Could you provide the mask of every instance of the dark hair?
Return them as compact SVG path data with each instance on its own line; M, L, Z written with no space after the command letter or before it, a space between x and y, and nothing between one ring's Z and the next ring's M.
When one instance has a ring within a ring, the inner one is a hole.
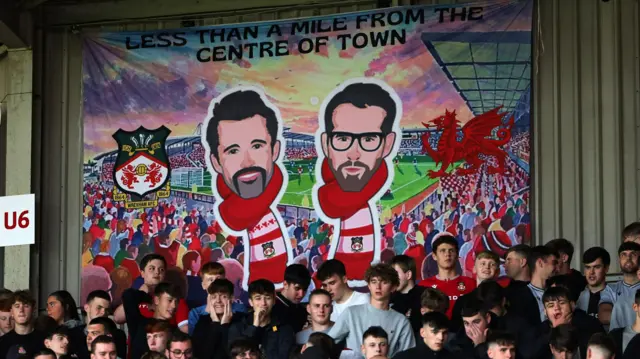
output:
M336 352L340 349L336 345L332 337L324 333L320 332L315 332L311 334L310 333L307 343L310 343L313 347L317 347L324 353L330 354L332 358L340 355Z
M12 293L11 298L11 303L12 307L16 302L18 302L29 305L32 307L36 306L35 305L35 300L30 291L26 290L19 290Z
M461 309L460 314L462 318L467 318L472 317L478 315L484 316L487 314L488 310L485 303L480 300L480 299L470 295L469 299L464 301L464 304Z
M148 263L154 260L159 260L163 262L163 263L166 270L167 264L166 260L162 255L154 253L150 253L150 254L145 255L142 259L140 263L140 268L143 272L148 264Z
M640 222L633 222L625 227L622 232L622 236L623 238L639 236L640 234Z
M588 342L588 348L593 346L597 347L604 352L605 355L610 358L616 353L616 346L613 340L610 336L605 333L596 333L591 336Z
M179 330L175 330L171 333L170 337L167 342L166 348L171 351L171 346L173 343L190 342L191 340L190 336L187 334Z
M531 249L529 255L527 259L527 264L532 274L535 273L537 260L542 259L544 262L548 257L553 256L557 256L556 252L550 248L546 246L536 246Z
M610 254L605 248L601 247L591 247L585 251L582 257L583 264L594 263L597 259L601 259L605 266L609 266L611 261Z
M217 262L207 262L207 263L203 265L200 272L202 277L207 274L216 275L226 275L226 271L223 265Z
M392 266L396 265L400 267L404 272L411 271L413 280L416 280L417 276L416 262L412 257L402 254L401 255L397 255L392 258L390 264Z
M546 288L557 287L561 287L566 289L570 295L568 299L572 301L577 302L579 297L579 293L577 293L571 290L572 286L572 278L568 275L556 275L547 279L545 283Z
M524 244L519 244L509 248L505 253L505 259L510 253L514 252L520 256L525 258L526 259L528 258L531 250L531 246Z
M310 304L312 298L315 296L322 295L327 296L331 301L331 294L327 291L323 289L315 289L310 293L308 301L309 301Z
M487 337L486 342L488 346L494 345L507 346L516 346L516 341L515 336L507 332L501 331L490 331Z
M46 333L45 339L51 340L55 335L59 335L67 337L69 337L69 330L66 326L62 325L61 325L51 330Z
M50 294L50 296L54 297L60 302L64 312L64 316L63 319L65 322L71 320L80 320L78 312L77 305L75 301L69 292L65 290L60 290Z
M306 291L309 286L311 281L311 277L308 268L301 264L292 264L287 266L284 273L284 281L290 284L298 284Z
M93 318L89 323L89 326L94 325L102 325L104 329L105 334L107 335L111 335L115 332L117 328L115 322L109 318L107 317L95 317L97 318Z
M561 286L556 286L547 288L544 293L542 297L542 302L545 304L551 301L556 301L564 299L571 301L574 301L572 297L569 289L564 286L560 285Z
M266 295L270 295L275 296L275 288L274 284L270 281L266 279L257 279L249 284L248 289L248 294L250 299L254 294Z
M253 341L246 338L241 338L231 342L229 346L230 350L229 350L231 358L235 358L238 355L243 353L247 351L251 351L253 353L259 353L259 349L257 345Z
M55 358L57 358L57 356L54 351L48 348L44 348L34 353L32 357L35 359L36 358L39 356L52 356Z
M54 319L49 316L45 314L42 315L39 315L35 320L34 325L34 329L41 333L46 333L52 331L60 325Z
M217 160L219 157L218 149L219 141L219 137L218 126L221 121L241 121L256 116L260 116L265 119L267 131L271 139L271 147L273 148L277 137L279 122L275 112L264 102L259 93L253 90L239 90L229 93L213 106L211 116L208 120L206 136L206 140L210 150Z
M388 264L382 263L378 263L369 267L366 271L364 277L365 280L368 284L374 276L390 283L394 286L399 286L399 277L397 271L392 267Z
M549 248L554 252L561 254L566 254L568 257L568 262L571 262L574 252L574 247L571 242L564 238L557 238L547 242L545 246Z
M322 281L326 280L334 275L336 275L341 278L346 277L346 269L343 263L336 259L331 259L326 261L321 264L317 271L316 276L318 280Z
M640 289L637 289L634 298L636 300L634 300L637 305L640 305Z
M227 294L231 296L234 294L234 286L232 282L224 278L220 278L215 280L211 283L207 289L207 293L209 294L222 293Z
M334 112L341 104L350 104L358 108L362 109L373 106L382 108L386 112L385 117L380 127L381 132L385 135L391 133L397 112L396 103L391 96L391 94L379 85L374 83L354 83L348 85L330 99L325 108L323 119L326 133L330 133L334 130L333 119Z
M423 327L427 326L437 331L444 329L449 329L449 320L445 313L438 312L429 312L424 314L421 319Z
M487 309L494 308L498 306L502 307L504 305L504 301L506 297L505 290L500 284L493 280L485 280L477 286L476 294L478 299L482 301Z
M154 296L159 298L162 294L166 294L174 298L178 299L182 298L182 293L179 286L176 285L168 282L162 282L157 285L154 291Z
M449 300L447 296L440 290L435 288L428 287L423 290L423 293L421 294L420 303L422 308L426 308L433 311L445 313L449 308Z
M456 239L453 236L449 235L442 235L435 240L433 241L432 248L432 253L436 253L439 246L443 244L448 244L452 246L456 249L456 252L460 251L459 250L458 243Z
M561 324L551 329L551 332L549 344L554 348L558 350L568 351L574 353L578 349L579 343L578 334L575 328L570 324Z
M149 334L152 333L167 332L165 333L171 334L172 328L171 324L166 320L162 320L154 318L150 318L147 323L145 327L145 333Z
M91 292L90 292L88 296L87 295L86 303L90 303L95 299L97 298L106 300L110 302L111 302L111 298L109 294L105 291L103 290L95 290Z
M142 359L167 359L167 358L164 354L156 352L150 351L145 353L139 358Z
M619 247L618 251L618 255L625 251L640 251L640 244L639 244L635 242L623 242Z
M370 326L363 334L362 341L364 342L366 338L370 337L377 338L383 338L388 340L388 335L387 333L382 327L378 326Z
M91 344L91 353L94 353L96 348L97 344L112 344L116 345L114 339L109 335L100 335L93 340Z

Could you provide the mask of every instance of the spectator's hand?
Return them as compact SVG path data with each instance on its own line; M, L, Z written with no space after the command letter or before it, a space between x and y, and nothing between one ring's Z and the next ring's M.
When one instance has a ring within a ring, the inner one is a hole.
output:
M488 328L483 331L479 329L477 325L470 325L466 330L466 332L468 336L473 342L475 346L479 345L485 342L487 336Z
M230 300L226 300L225 305L224 312L221 319L221 324L227 324L231 323L233 315L231 302Z

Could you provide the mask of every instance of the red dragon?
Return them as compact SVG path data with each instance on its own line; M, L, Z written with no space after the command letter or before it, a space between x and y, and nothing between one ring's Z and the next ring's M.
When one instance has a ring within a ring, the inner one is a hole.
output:
M502 121L508 113L499 113L501 106L473 118L460 128L460 123L456 118L456 111L446 111L444 116L438 117L430 121L441 134L435 150L432 148L429 141L431 135L429 131L422 135L422 152L428 154L436 163L441 165L438 171L430 170L428 174L430 178L438 178L450 175L445 171L450 167L460 161L465 161L468 167L456 169L456 175L465 175L475 173L486 160L479 157L495 157L498 166L490 166L487 170L489 174L504 174L506 153L501 147L509 142L511 138L511 131L514 124L513 115L505 125ZM458 141L458 131L462 132L462 140ZM428 129L433 125L422 123ZM498 128L494 136L493 130Z
M156 163L152 163L149 167L149 171L146 178L144 182L150 182L150 187L153 187L162 180L163 175L159 172L162 168L162 167Z
M137 173L136 175L135 168L130 164L123 168L122 173L121 180L123 185L130 189L134 189L133 184L139 182L137 178Z

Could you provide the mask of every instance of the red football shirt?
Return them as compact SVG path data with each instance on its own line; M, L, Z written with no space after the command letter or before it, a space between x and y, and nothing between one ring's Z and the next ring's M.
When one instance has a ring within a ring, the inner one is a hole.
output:
M441 280L434 276L423 280L419 282L419 286L435 288L441 291L449 297L449 307L446 315L451 318L452 313L455 302L462 296L468 294L476 288L476 282L471 278L463 276L459 276L454 279L448 280Z

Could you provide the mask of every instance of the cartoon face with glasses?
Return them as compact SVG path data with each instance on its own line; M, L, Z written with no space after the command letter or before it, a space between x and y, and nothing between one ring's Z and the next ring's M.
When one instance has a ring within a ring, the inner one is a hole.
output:
M402 104L395 91L382 81L364 78L349 80L334 90L324 101L319 114L319 129L316 135L316 149L319 154L317 168L317 182L314 188L314 205L322 220L333 225L335 230L327 259L338 259L345 265L349 284L353 286L365 285L364 276L366 269L373 263L379 261L381 247L379 215L376 203L392 183L393 171L390 161L397 151L401 132L398 127L402 111Z

